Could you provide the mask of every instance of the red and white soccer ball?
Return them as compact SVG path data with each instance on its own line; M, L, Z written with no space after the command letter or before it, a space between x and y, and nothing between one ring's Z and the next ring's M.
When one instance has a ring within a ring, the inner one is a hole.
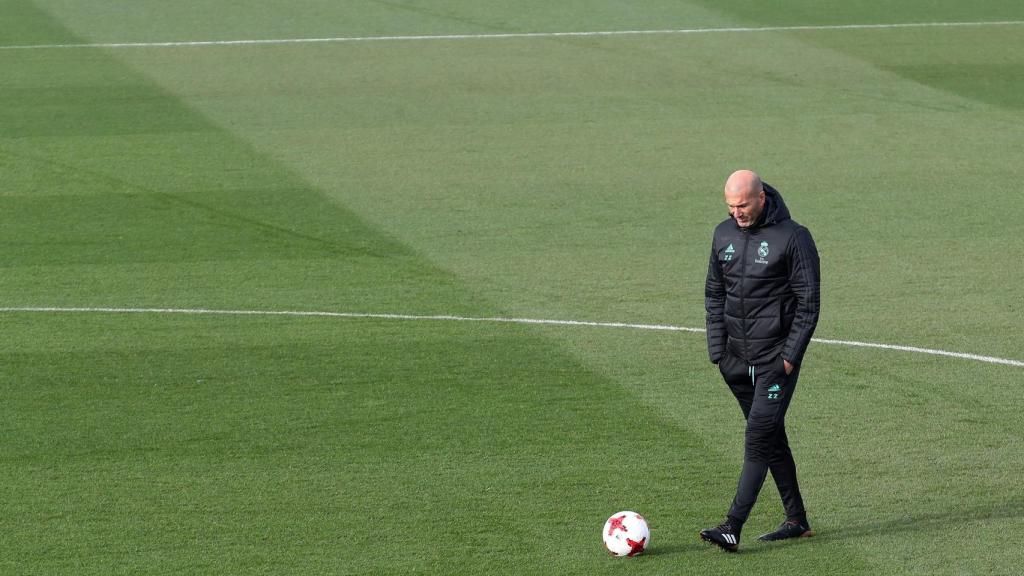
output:
M626 556L631 557L643 552L650 543L650 532L647 522L641 515L631 511L622 511L611 516L605 523L602 534L604 543L609 552L614 556Z

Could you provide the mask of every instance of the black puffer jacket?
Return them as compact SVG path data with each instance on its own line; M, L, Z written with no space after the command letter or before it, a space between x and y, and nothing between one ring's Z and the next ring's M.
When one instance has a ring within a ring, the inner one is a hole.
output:
M774 360L780 355L794 365L800 364L818 321L820 305L820 274L818 252L809 231L791 219L782 197L774 188L765 183L766 204L757 222L747 229L740 228L731 217L716 227L705 288L706 319L708 348L711 361L717 364L727 350L750 365L763 364Z

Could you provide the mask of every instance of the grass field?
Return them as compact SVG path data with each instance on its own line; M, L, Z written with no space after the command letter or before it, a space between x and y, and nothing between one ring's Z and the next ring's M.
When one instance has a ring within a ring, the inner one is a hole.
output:
M703 334L601 327L335 317L11 311L31 307L156 308L510 317L703 326L703 282L712 227L725 217L721 185L735 168L752 167L781 190L795 218L813 231L823 262L823 309L818 338L908 345L1024 361L1024 268L1020 264L1024 215L1024 24L836 29L835 25L1024 21L1019 0L810 1L370 1L158 2L154 0L0 0L0 431L0 574L95 574L1020 574L1024 558L1022 367L898 351L812 343L788 425L816 538L772 546L753 539L782 519L776 491L768 481L735 556L704 547L695 534L723 519L742 460L742 416L706 354ZM10 48L15 46L372 36L768 27L818 28L744 32L189 46ZM644 558L608 558L598 534L607 516L623 508L641 511L652 524L652 546Z

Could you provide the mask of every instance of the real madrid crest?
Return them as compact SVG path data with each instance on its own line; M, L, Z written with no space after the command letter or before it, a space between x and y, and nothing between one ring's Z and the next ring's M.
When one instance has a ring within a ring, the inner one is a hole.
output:
M770 251L767 241L761 241L758 250L758 254L759 258L753 261L756 263L761 264L768 264L767 257Z

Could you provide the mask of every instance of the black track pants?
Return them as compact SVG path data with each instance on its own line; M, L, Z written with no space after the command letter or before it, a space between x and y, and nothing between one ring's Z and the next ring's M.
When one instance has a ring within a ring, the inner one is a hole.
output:
M789 446L785 428L785 415L795 391L800 367L795 367L792 374L786 376L782 358L778 357L771 363L751 366L727 352L719 363L719 369L738 402L746 420L744 462L736 495L728 516L746 522L770 468L788 518L801 518L805 513L804 505L800 494L795 463Z

